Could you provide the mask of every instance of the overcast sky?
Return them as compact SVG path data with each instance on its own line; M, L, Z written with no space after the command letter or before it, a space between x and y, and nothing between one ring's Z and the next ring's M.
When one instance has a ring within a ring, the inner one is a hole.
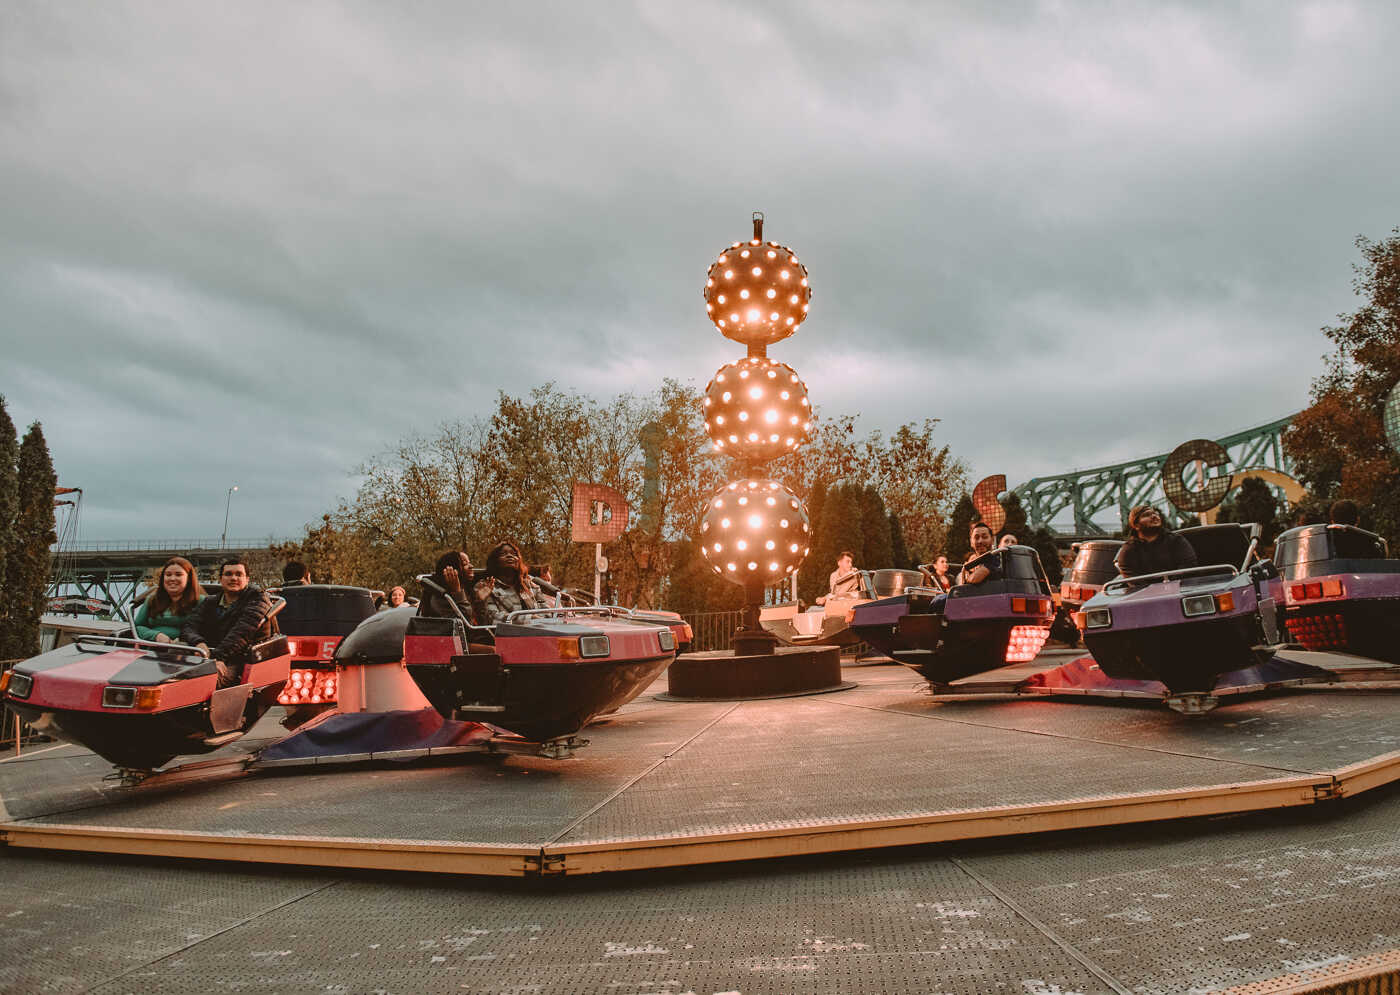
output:
M1026 478L1166 451L1192 436L1217 437L1300 410L1328 345L1318 328L1353 306L1354 236L1383 237L1396 223L1400 7L1390 3L1105 4L759 3L72 3L6 0L0 10L0 384L16 424L42 420L62 483L85 488L82 539L218 536L231 484L230 536L291 535L354 490L353 466L410 433L490 412L498 388L518 394L547 381L599 396L654 389L666 375L703 384L743 350L708 324L700 291L714 253L748 233L751 210L767 212L767 236L792 247L809 267L815 299L801 332L769 350L804 376L820 412L860 414L863 430L932 418L972 474Z

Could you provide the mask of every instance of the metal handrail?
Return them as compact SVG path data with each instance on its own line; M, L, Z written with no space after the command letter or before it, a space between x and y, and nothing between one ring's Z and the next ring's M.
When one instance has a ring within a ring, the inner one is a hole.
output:
M127 646L140 649L149 648L175 650L207 658L210 654L198 647L172 641L166 642L124 636L89 634L82 634L73 636L72 644L83 650L83 643L95 642L108 646Z
M573 615L586 615L610 617L631 617L632 611L615 606L578 606L574 607L564 607L521 609L510 612L505 620L510 623L519 618L542 617L563 617Z
M1116 578L1107 582L1100 593L1111 595L1135 585L1156 583L1191 576L1202 576L1219 573L1227 573L1232 578L1239 575L1240 571L1230 564L1218 564L1176 569L1150 574Z

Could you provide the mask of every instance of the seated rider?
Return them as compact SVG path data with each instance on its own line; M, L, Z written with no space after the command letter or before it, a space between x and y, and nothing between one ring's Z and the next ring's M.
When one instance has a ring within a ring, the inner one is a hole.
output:
M306 586L311 583L309 568L304 563L297 561L290 561L283 567L282 574L283 580L282 587Z
M1001 559L998 551L994 549L994 538L992 530L986 523L979 522L972 525L970 529L971 552L958 577L957 585L974 585L1002 578Z
M468 592L473 579L473 569L468 556L464 552L449 550L439 556L431 578L436 585L446 591L446 596L431 588L426 588L424 596L418 604L417 615L422 616L452 618L457 617L458 610L469 622L472 617L472 608Z
M471 587L471 600L479 625L490 626L504 620L513 611L540 608L536 595L536 589L528 575L528 569L520 549L513 541L507 540L497 544L488 554L484 571Z
M181 631L181 642L203 648L212 657L218 672L218 688L226 688L241 683L243 667L251 661L251 650L261 637L271 633L269 617L272 605L270 597L259 587L250 583L247 565L242 558L231 557L220 564L220 593L203 598Z
M854 597L858 595L860 583L860 577L853 565L853 554L848 550L844 550L839 554L836 568L829 576L829 593L816 598L816 604L824 605L829 598L841 599Z
M1140 505L1131 510L1128 523L1131 534L1115 556L1115 564L1122 577L1139 576L1193 567L1198 563L1194 549L1185 538L1165 528L1162 514L1154 506Z
M170 557L155 579L155 588L141 603L134 616L133 621L138 638L160 642L170 642L179 638L182 628L191 617L204 594L192 563L184 557Z

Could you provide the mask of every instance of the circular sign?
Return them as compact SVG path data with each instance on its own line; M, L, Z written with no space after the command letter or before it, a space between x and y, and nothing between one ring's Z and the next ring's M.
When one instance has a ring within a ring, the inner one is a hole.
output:
M1219 443L1205 439L1195 439L1181 444L1168 456L1162 471L1163 488L1170 502L1183 512L1204 512L1218 506L1231 489L1231 475L1205 477L1204 469L1226 466L1229 461L1228 453ZM1188 486L1183 477L1186 470L1194 469L1198 464L1200 468L1200 488Z

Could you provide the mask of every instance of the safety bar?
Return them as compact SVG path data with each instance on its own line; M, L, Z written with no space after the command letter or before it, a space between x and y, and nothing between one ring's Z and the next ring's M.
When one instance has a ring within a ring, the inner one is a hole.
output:
M207 653L197 647L175 642L164 642L131 637L95 634L82 634L73 637L72 644L83 650L83 643L99 643L106 646L128 646L134 648L153 648L183 651L195 655L207 657Z
M1102 593L1107 595L1116 593L1135 585L1155 583L1192 576L1203 576L1220 573L1233 577L1238 576L1240 571L1230 564L1219 564L1192 567L1129 577L1120 577L1109 581L1104 585Z
M485 633L494 636L494 627L488 626L479 626L467 619L456 602L443 587L434 581L432 573L415 576L416 581L421 585L441 595L448 602L457 618L463 623L469 633Z

